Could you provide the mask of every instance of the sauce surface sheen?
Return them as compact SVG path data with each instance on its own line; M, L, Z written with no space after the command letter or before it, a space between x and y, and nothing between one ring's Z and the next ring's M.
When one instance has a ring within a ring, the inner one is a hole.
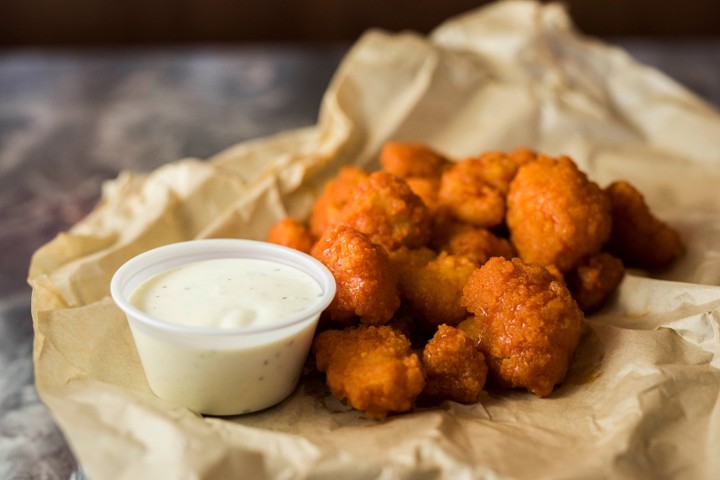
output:
M156 275L145 281L133 292L130 301L135 307L158 319L171 323L189 326L217 328L245 328L276 323L307 309L318 302L323 293L320 285L309 275L292 267L266 260L239 258L221 258L188 263Z

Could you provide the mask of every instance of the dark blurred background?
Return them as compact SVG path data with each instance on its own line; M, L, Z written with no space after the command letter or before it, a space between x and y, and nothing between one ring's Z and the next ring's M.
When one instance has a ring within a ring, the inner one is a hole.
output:
M463 0L135 0L0 0L0 47L31 46L109 46L288 41L352 41L369 27L379 27L395 31L409 29L425 33L447 18L491 2ZM706 37L720 35L720 0L564 0L577 26L584 33L600 36Z

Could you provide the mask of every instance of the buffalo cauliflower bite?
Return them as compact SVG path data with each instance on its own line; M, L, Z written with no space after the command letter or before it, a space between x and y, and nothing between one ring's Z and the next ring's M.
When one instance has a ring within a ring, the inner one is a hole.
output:
M309 254L314 243L314 239L311 233L303 224L292 218L287 217L274 224L270 229L267 238L268 242L286 246Z
M397 142L389 142L384 145L380 155L380 163L383 170L404 179L410 188L423 202L432 213L438 209L438 192L440 185L441 173L452 163L445 157L424 144Z
M394 142L387 142L383 147L380 154L380 163L383 170L403 178L439 178L442 172L450 163L448 159L428 146L420 143Z
M443 222L435 225L433 229L433 236L430 242L430 246L437 251L443 251L453 255L460 255L469 259L478 265L483 265L490 257L499 256L510 259L517 255L513 246L507 239L494 235L490 230L459 222Z
M400 304L397 286L397 274L390 261L388 254L383 247L373 243L363 234L351 228L339 225L329 228L313 247L311 254L328 268L335 278L337 287L335 297L324 313L332 321L344 323L354 323L357 316L363 324L385 324L390 320Z
M600 308L617 288L624 276L624 267L621 260L605 252L601 252L588 258L579 266L565 276L567 285L576 301L586 315Z
M404 277L411 276L415 272L437 257L437 253L430 248L424 247L414 249L410 249L403 247L389 253L391 261L399 276L399 281Z
M398 286L401 298L418 324L423 330L432 334L440 324L456 325L469 314L460 301L465 283L476 266L473 262L462 256L449 255L443 252L438 255L432 253L428 255L429 249L419 249L402 255L390 256L399 273Z
M508 157L519 167L520 166L533 161L537 159L540 155L535 151L529 148L525 147L519 147L508 153Z
M629 183L624 181L617 181L605 188L612 207L612 233L608 249L623 260L628 266L649 269L655 269L665 267L682 254L684 250L684 245L678 232L654 216L647 205L642 194Z
M598 252L610 236L611 228L610 203L605 193L580 170L569 157L554 159L541 156L521 167L510 185L507 200L507 213L506 220L512 241L520 256L525 262L556 266L560 272L564 273L574 268L587 256Z
M320 237L328 226L335 224L343 208L351 199L355 188L358 184L368 176L368 173L359 167L350 165L342 167L335 177L326 183L322 192L315 201L312 208L309 221L309 227L312 234L315 238Z
M446 170L442 175L438 195L439 206L452 218L456 220L487 228L496 226L502 223L505 215L505 198L504 193L491 183L483 170L484 166L481 159L473 159L462 160Z
M434 336L424 347L422 359L426 374L426 381L424 393L432 397L443 400L451 400L467 404L476 402L484 386L488 370L484 356L473 344L471 340L462 331L447 325L440 325Z
M391 413L405 412L412 409L415 400L424 388L424 374L419 358L411 349L410 341L398 331L388 326L370 327L361 326L348 328L341 330L326 330L317 335L313 343L313 350L318 370L326 373L326 382L332 394L340 400L345 400L354 408L365 413L368 418L381 419Z
M427 243L430 233L430 214L423 202L409 187L403 179L387 172L378 171L371 174L357 185L351 199L342 210L337 223L351 227L367 235L373 242L381 245L389 251L405 246L411 248L423 246Z
M471 168L475 170L474 174L493 187L504 194L507 193L510 183L516 174L518 169L518 164L512 156L501 152L491 151L482 154L477 157L473 157L458 164L460 166L466 164L466 168Z
M430 215L436 215L440 209L440 205L438 193L440 186L440 178L432 178L412 177L410 178L406 178L405 181L412 192L420 198L429 211Z
M522 387L540 397L548 396L565 377L578 344L584 319L583 313L565 286L557 280L542 266L526 264L518 258L510 260L494 257L472 273L464 290L462 302L474 316L475 327L464 324L459 328L471 335L485 356L492 378L502 387Z

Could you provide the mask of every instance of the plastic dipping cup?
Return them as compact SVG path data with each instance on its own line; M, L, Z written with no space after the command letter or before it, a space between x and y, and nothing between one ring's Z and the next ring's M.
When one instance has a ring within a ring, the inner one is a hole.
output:
M329 305L335 294L335 280L325 266L310 256L292 249L260 241L233 239L209 239L176 243L150 250L133 258L119 268L111 280L111 294L115 302L125 312L150 387L158 397L202 414L223 416L248 413L272 406L285 399L296 387L309 351L320 314ZM269 324L238 328L220 328L180 325L157 319L130 303L131 296L140 285L152 277L186 264L205 260L239 258L265 260L291 267L307 274L318 284L322 292L317 301L304 310Z

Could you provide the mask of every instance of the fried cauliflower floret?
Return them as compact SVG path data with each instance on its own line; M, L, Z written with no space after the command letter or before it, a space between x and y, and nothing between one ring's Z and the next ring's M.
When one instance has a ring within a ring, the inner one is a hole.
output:
M520 166L533 161L537 159L539 155L536 151L526 147L518 147L509 153L508 157L519 166Z
M472 342L462 331L447 325L440 325L434 336L425 346L422 359L426 374L426 382L424 391L427 395L443 400L451 400L467 404L476 402L484 386L488 370L484 356L479 350L475 348Z
M559 271L555 265L548 265L544 266L546 269L555 279L556 280L561 283L567 287L567 283L565 280L565 275Z
M448 222L434 226L432 238L430 244L436 251L443 251L453 255L460 255L466 257L478 265L482 265L491 257L500 256L511 260L516 254L514 247L508 240L497 236L485 228L476 227L472 225L456 222Z
M269 242L289 247L309 254L314 243L314 239L309 230L303 224L292 218L288 217L281 220L271 227L268 233L267 240Z
M390 320L400 304L397 286L397 275L384 248L371 242L365 235L351 228L339 225L328 228L313 248L310 254L324 264L332 273L336 281L336 295L325 312L329 319L336 322L353 323L359 316L361 323L369 325L385 324Z
M678 232L657 218L649 209L642 194L629 183L624 181L617 181L605 188L612 207L612 233L609 244L609 250L623 260L626 265L646 269L655 269L667 266L684 252L684 244Z
M450 255L443 252L424 264L413 264L401 268L398 286L401 297L418 323L424 330L433 333L439 324L456 325L468 315L467 310L461 303L462 292L469 276L476 267L475 263L462 256Z
M380 154L380 163L383 170L399 177L406 178L418 177L421 178L439 178L442 172L450 163L448 159L427 145L419 143L397 142L387 142L383 147Z
M440 207L439 197L438 194L440 186L440 178L432 178L412 177L405 179L405 181L412 192L420 198L429 211L430 215L434 215L439 211Z
M405 181L401 178L387 172L378 171L371 174L358 184L349 203L343 208L338 223L351 227L367 235L373 242L381 245L389 251L405 246L411 248L423 246L427 243L430 233L430 215L427 208L419 197L413 193Z
M438 192L440 185L441 174L451 163L446 157L426 145L418 143L389 142L384 145L380 155L380 162L383 170L404 179L410 188L423 202L432 213L438 209Z
M454 219L481 227L493 227L502 223L505 213L505 199L503 193L487 181L482 171L483 165L479 159L466 159L455 164L444 172L441 178L438 200L440 206Z
M513 157L502 152L491 151L484 153L479 156L465 161L472 163L472 167L478 170L477 174L487 183L502 193L507 193L510 183L516 174L519 165Z
M480 342L483 328L482 327L483 324L473 315L471 315L457 325L455 328L463 332L470 341L473 346L480 351L481 346Z
M387 325L388 326L398 331L410 340L413 349L420 347L425 343L427 339L419 335L418 327L414 319L402 305L401 306L391 320Z
M586 315L602 307L606 300L616 289L624 276L624 267L621 260L605 252L601 252L588 258L577 268L566 275L568 287L579 306Z
M320 237L328 226L335 224L343 208L350 200L357 185L368 176L367 172L356 166L344 166L333 179L327 182L322 192L318 197L313 205L309 220L309 227L312 234L315 238Z
M437 253L426 247L422 247L415 249L409 249L404 247L389 253L390 258L393 265L401 278L413 275L418 269L423 267L428 263L437 257Z
M333 395L340 400L346 401L354 408L365 413L369 418L378 419L384 418L390 413L406 412L412 409L415 399L424 388L424 375L419 358L411 349L409 340L398 331L387 326L373 327L360 326L339 330L328 330L318 334L313 343L313 350L318 370L326 373L326 382Z
M512 241L524 262L545 265L554 265L564 273L576 267L582 259L599 251L610 235L611 226L610 203L605 193L580 170L569 157L554 159L540 157L522 166L511 183L507 198L507 222Z
M548 396L565 377L578 344L583 323L583 313L565 286L556 280L544 267L523 263L518 257L509 261L495 256L473 272L466 285L462 299L463 303L474 316L476 340L488 363L492 378L502 387L522 387L540 397ZM464 324L461 330L472 333L473 329Z

